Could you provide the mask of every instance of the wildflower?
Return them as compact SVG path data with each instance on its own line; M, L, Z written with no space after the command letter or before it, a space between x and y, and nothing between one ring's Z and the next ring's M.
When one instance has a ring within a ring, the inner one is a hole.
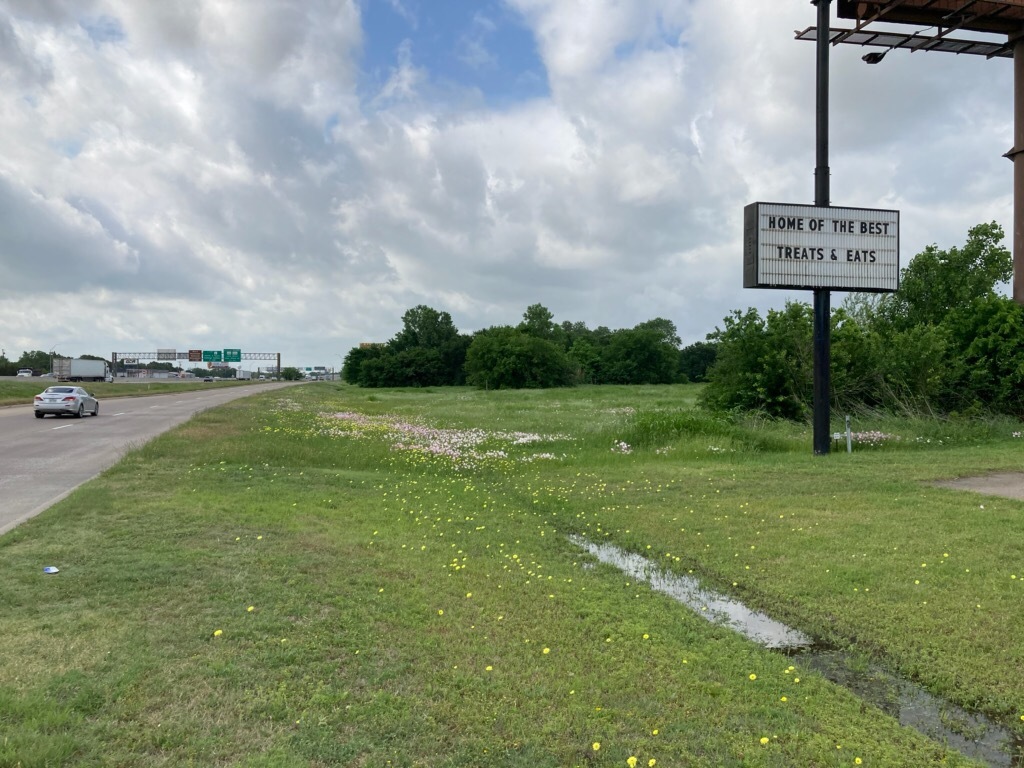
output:
M214 636L217 637L221 636L224 632L220 629L216 629L213 633Z
M768 737L761 737L760 740L760 744L763 745L767 745L770 741Z
M749 679L752 681L756 680L757 679L757 675L752 673L752 674L749 675Z
M254 606L251 605L247 607L247 612L253 612L254 610Z
M657 760L653 758L648 761L648 766L651 768L656 765Z
M550 648L546 647L545 647L542 652L542 653L546 655L550 653Z
M626 761L629 768L636 768L637 762L637 758L634 756L630 756Z
M595 742L592 744L592 748L595 752L600 750L601 746L600 742Z
M485 667L485 671L493 671L493 666L489 665Z

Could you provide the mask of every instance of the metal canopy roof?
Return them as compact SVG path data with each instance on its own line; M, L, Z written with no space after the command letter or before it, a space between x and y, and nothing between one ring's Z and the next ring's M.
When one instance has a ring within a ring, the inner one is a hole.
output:
M1024 0L838 0L838 16L842 19L856 20L855 27L848 29L830 28L830 42L834 44L845 43L866 46L926 50L991 57L1012 57L1014 43L1024 36ZM1005 40L952 38L951 33L964 31L1007 36ZM816 40L816 27L795 32L798 40ZM920 29L905 33L892 29L893 25L914 25Z
M838 0L838 18L852 19L862 23L876 21L931 26L947 30L963 29L972 31L1018 35L1024 30L1024 0Z
M883 47L887 49L900 48L915 50L926 50L964 54L1012 58L1013 50L1011 44L989 41L956 39L934 35L906 34L890 31L876 31L866 27L859 30L851 29L830 28L830 43L835 44L844 43L865 46ZM804 30L796 32L796 39L814 41L817 37L816 27L810 27Z

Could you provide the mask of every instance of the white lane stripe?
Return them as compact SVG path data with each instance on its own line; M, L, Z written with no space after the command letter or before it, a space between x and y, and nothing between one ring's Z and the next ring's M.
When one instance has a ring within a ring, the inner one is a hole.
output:
M71 424L67 424L60 426L52 428L50 429L54 430L57 430L70 427L74 425Z

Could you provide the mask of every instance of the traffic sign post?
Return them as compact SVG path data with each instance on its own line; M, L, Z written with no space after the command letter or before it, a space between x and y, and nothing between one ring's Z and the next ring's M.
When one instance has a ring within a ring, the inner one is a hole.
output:
M223 351L223 362L241 362L241 349L229 349L225 348Z
M221 362L223 358L221 350L203 350L202 357L203 362Z

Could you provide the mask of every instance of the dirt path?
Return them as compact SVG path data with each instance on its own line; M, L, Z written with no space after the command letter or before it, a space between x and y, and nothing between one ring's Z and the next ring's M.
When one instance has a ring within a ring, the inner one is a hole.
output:
M936 482L935 486L963 490L967 490L1014 499L1024 500L1024 473L1013 472L1011 473L1000 473L977 477L958 478L953 480Z

